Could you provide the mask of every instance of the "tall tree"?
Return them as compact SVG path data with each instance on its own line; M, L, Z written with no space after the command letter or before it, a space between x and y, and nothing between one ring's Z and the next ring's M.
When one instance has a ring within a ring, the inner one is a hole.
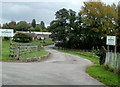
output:
M53 40L61 41L62 46L61 44L61 46L68 48L79 48L80 44L79 45L80 41L80 37L81 35L80 31L81 27L80 27L81 25L80 20L78 22L77 19L82 19L80 18L82 17L77 17L76 14L76 12L70 9L68 10L64 8L56 12L55 17L56 15L56 20L53 20L50 25L49 28L49 29L52 33L51 38L52 36Z
M29 26L27 22L25 21L21 21L17 23L17 25L16 30L23 31L27 31L29 28Z
M106 36L109 35L114 35L118 34L116 32L119 30L116 28L118 15L117 8L117 6L115 4L111 5L107 5L101 2L84 2L84 6L83 6L81 11L80 12L81 16L82 15L83 22L84 32L84 36L86 36L85 39L86 45L88 48L92 48L93 46L95 47L105 45ZM91 44L88 44L88 42L91 42ZM103 39L100 38L103 37Z
M45 29L45 24L42 20L40 23L40 27L42 30Z
M15 21L11 21L10 23L9 21L9 28L11 29L15 29L16 27L16 22Z
M35 29L36 25L36 22L34 18L32 21L32 25Z
M42 31L42 28L41 30L40 25L36 25L35 30L36 31Z
M3 24L2 28L5 29L9 29L9 25L10 24L6 23L4 24Z

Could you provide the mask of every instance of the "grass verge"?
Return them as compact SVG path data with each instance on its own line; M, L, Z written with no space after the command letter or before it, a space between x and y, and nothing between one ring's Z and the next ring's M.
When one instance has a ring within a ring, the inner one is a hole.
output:
M100 65L99 64L99 58L97 58L86 56L79 53L81 52L72 51L64 50L66 51L60 50L58 50L58 51L67 53L79 56L83 58L89 59L91 61L95 63L96 64L88 67L87 66L86 72L91 76L95 78L101 82L111 87L120 87L120 75L117 74L113 72L111 72L106 69L105 68L104 66Z
M41 49L41 50L33 53L21 55L20 58L32 58L40 56L46 55L48 52L43 49Z
M81 53L77 51L73 51L63 50L58 50L58 51L67 53L79 56L83 58L84 58L88 59L96 64L99 64L99 58L95 58L87 56L80 54Z
M2 57L0 57L0 60L17 60L11 57L9 57L9 52L10 42L8 41L2 41ZM44 50L45 49L40 49L42 50L32 53L26 54L20 56L20 58L31 58L41 56L46 54L49 53ZM33 41L29 43L22 43L14 42L12 43L21 44L41 44L41 41ZM54 41L45 40L46 43L42 43L45 44L52 44L53 42Z

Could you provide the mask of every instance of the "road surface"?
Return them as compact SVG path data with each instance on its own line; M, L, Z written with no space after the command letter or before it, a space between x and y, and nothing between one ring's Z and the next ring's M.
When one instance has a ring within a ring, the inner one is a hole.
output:
M44 48L51 53L50 57L46 60L41 62L21 63L9 62L3 62L2 65L2 84L5 85L104 85L95 79L91 77L86 73L85 72L85 68L90 65L92 64L92 62L86 59L73 55L65 53L62 53L52 49L51 49L50 46L46 47Z

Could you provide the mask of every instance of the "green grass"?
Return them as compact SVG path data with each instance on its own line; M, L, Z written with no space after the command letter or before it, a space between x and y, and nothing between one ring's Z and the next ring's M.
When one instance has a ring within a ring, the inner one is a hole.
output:
M87 73L101 82L112 87L120 87L120 75L117 74L113 72L111 72L104 67L105 66L99 65L99 58L89 57L90 56L85 56L85 54L81 54L81 53L76 51L72 51L64 50L66 51L60 50L58 50L58 51L67 53L79 56L83 58L89 59L90 60L95 63L95 65L87 67L86 71Z
M45 43L43 43L42 39L40 42L42 45L53 44L54 42L50 40L45 40Z
M32 58L40 56L46 55L48 52L43 49L41 49L41 50L33 53L21 55L20 58Z
M8 41L2 41L2 57L0 57L0 60L16 60L14 58L10 57L9 56L9 50L10 42ZM48 53L47 51L46 53L46 51L42 49L43 50L41 50L37 52L26 54L23 55L19 58L30 58L44 55ZM23 44L36 44L40 43L41 44L40 42L42 41L33 41L29 43L22 43L14 42L12 43ZM50 44L54 42L47 40L46 40L44 41L47 42L43 44Z
M86 71L87 73L101 82L112 87L120 87L120 76L118 74L111 72L107 70L106 70L104 66L96 65L92 66L91 66L86 69Z
M50 40L45 40L45 42L44 44L42 40L37 40L39 41L33 41L29 43L20 43L19 41L19 44L40 44L44 45L49 44L53 44L54 42ZM14 42L14 43L18 44L18 42Z
M9 45L10 45L9 41L2 41L2 58L1 56L0 60L16 60L14 58L10 57L9 56Z
M99 58L96 57L96 58L91 57L87 56L84 55L77 51L73 51L63 50L65 51L61 50L58 50L58 51L67 53L79 56L83 58L84 58L88 59L97 64L99 64Z

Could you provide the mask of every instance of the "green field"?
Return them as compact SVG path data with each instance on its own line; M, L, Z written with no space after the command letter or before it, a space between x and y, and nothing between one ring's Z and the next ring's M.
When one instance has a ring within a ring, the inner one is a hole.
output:
M2 57L0 57L0 60L16 60L14 58L10 57L9 56L9 50L10 42L8 41L3 41L2 44ZM44 55L48 53L48 51L47 53L44 49L40 49L42 50L32 53L29 53L29 56L28 54L24 54L19 57L21 58L31 58ZM37 43L41 44L45 44L43 45L47 44L51 44L54 42L47 40L44 41L47 43L42 43L42 41L33 41L29 43L34 44L39 44ZM29 44L27 43L18 43L21 44ZM16 43L18 42L14 42L12 43Z
M117 74L109 71L107 69L106 70L104 66L100 65L99 64L99 58L93 57L88 56L87 53L87 51L85 55L85 53L83 54L77 51L72 51L64 50L66 51L62 50L58 50L58 51L67 53L79 56L83 58L89 59L90 60L95 63L93 66L91 66L87 67L86 71L87 73L101 82L112 87L120 87L120 75ZM87 56L85 56L86 54Z

